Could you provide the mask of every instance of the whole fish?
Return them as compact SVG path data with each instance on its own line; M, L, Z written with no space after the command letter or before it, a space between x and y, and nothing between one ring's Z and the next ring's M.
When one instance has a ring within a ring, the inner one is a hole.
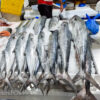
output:
M72 34L73 41L75 48L75 50L78 56L78 60L80 65L79 73L74 77L78 78L76 77L88 80L96 87L99 89L100 89L100 87L96 82L86 70L87 69L86 64L87 59L86 59L89 48L88 48L90 44L91 46L89 38L89 34L84 21L79 17L78 16L74 16L71 20L70 18L69 25L69 27ZM91 67L90 64L89 67Z
M71 32L69 30L68 23L67 22L63 22L59 28L58 32L59 30L58 41L61 52L62 64L62 73L56 77L58 77L57 81L58 80L61 80L59 79L64 80L62 79L66 80L66 81L73 90L74 88L75 93L76 92L76 88L72 81L70 76L68 74L69 61L70 55L71 45L71 41L72 37L71 36Z
M48 55L47 63L45 71L44 75L45 73L45 77L44 77L47 81L46 85L47 87L47 92L46 93L47 95L50 89L50 85L52 80L56 81L55 80L56 73L55 68L55 64L57 61L57 56L58 42L58 31L53 31L50 37L50 41L48 47L48 52L46 53L48 53L47 57ZM49 81L48 82L48 80L49 80Z
M25 51L26 58L27 64L29 71L30 76L28 80L28 81L33 83L35 86L37 81L36 82L36 78L34 73L39 66L39 61L37 51L36 52L37 47L37 43L35 43L36 41L35 42L36 38L35 40L36 37L38 40L38 35L32 34L30 34L28 39L27 46L25 47L27 47Z

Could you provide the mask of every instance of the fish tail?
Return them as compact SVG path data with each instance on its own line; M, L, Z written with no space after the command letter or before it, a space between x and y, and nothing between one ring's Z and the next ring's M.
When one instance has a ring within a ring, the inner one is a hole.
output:
M9 89L13 89L10 82L7 77L6 77L4 81L6 81L4 82L8 84L7 85L11 88Z
M74 90L75 94L77 94L77 90L71 78L68 74L69 73L66 73L67 77L63 78L62 81L63 79L66 83L67 84Z
M77 90L72 80L68 74L67 77L68 75L67 79L66 79L69 84L70 87L74 90L75 94L77 94Z
M91 83L97 88L100 90L100 87L98 83L97 83L87 72L86 75L85 79L90 81L90 83Z
M24 81L22 76L20 74L18 77L18 80L22 82L24 85L25 83L25 81Z
M73 84L74 83L80 79L79 71L74 77L72 80Z
M48 95L49 92L51 88L50 83L50 79L47 84L46 96L47 95Z
M67 77L62 77L61 75L59 80L61 80L65 82L65 84L69 85L75 92L75 94L77 94L77 90L72 80L68 74L67 73Z

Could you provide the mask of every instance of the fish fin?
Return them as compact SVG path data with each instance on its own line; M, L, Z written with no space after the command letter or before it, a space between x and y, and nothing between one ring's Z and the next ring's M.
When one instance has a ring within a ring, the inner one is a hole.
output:
M69 84L70 87L74 90L75 94L77 94L77 90L72 80L68 74L68 76L66 80Z
M77 94L77 90L72 80L68 74L65 74L68 76L63 78L64 77L62 77L59 79L63 81L71 87L75 92L75 94Z
M20 90L22 92L23 90L27 90L26 89L31 83L28 82L28 79L22 86Z
M72 80L73 83L77 82L80 78L79 71L74 77Z
M37 88L38 87L38 83L36 78L34 77L33 77L28 80L30 81L28 82L33 83L34 87Z
M42 73L38 79L39 84L42 80L43 80L45 76L44 77L44 73Z
M6 77L4 81L6 81L4 82L8 84L7 85L11 88L9 89L13 89L10 82L7 77Z
M47 86L46 94L47 96L51 88L50 85L50 81L48 81Z
M90 81L90 83L94 85L94 86L100 90L100 87L98 83L87 73L86 74L86 75L85 79Z
M43 89L44 91L43 87L39 86L39 88L43 96L44 96L44 92Z
M98 45L100 45L100 42L95 39L91 38L90 38L93 44L94 43Z
M96 64L94 60L95 59L92 59L94 70L95 68L95 74L98 74L98 72Z
M18 77L18 80L22 82L24 85L25 83L25 82L20 74Z
M3 79L0 79L0 88L3 88L5 84L5 83ZM1 83L2 83L2 84L1 85Z
M24 53L24 56L26 56L26 53Z
M3 61L5 61L5 57L4 52L2 52L2 56L0 62L0 69L5 62Z

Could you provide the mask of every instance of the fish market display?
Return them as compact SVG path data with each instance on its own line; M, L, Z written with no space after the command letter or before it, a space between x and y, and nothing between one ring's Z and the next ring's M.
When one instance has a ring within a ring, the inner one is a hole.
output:
M93 79L91 75L92 73L92 69L94 68L96 73L97 73L96 66L91 49L92 41L84 22L80 17L76 16L75 16L69 20L64 19L62 20L61 21L59 17L55 17L47 19L48 18L44 17L44 16L38 19L33 19L25 21L22 22L17 29L16 33L12 34L11 35L7 43L6 47L3 51L1 56L0 57L0 88L5 89L15 89L22 91L27 89L27 87L38 89L40 89L43 94L45 93L48 94L52 86L56 84L63 86L65 90L67 86L68 87L75 93L75 97L72 98L72 100L96 100L96 99L93 95L90 90L90 84L94 85L94 86L100 90L100 87L98 83ZM70 65L69 65L71 50L71 46L74 46L74 49L76 58L77 66L79 69L78 73L72 78L69 74ZM82 89L79 91L76 86L75 83L80 80L82 80ZM93 98L91 99L86 99L88 98Z

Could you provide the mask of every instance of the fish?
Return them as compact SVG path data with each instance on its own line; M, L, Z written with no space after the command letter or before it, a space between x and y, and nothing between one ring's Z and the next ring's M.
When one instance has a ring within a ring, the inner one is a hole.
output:
M97 100L95 96L91 93L90 88L90 82L91 81L87 80L84 82L83 80L84 86L83 84L82 88L77 95L77 96L74 97L70 100L85 100L83 99L88 100ZM90 46L89 44L88 49L89 49L87 53L87 60L88 58L87 62L86 67L87 65L87 69L86 69L89 74L91 75L92 70L91 67L92 67L91 62L91 57Z
M49 30L49 23L51 19L50 18L46 20L45 25L43 29L40 33L38 39L38 44L37 49L40 61L40 65L41 73L39 78L38 79L39 83L42 82L44 82L45 84L46 79L45 81L45 77L48 73L48 67L47 63L49 62L47 62L48 56L48 52L50 40L51 34L52 34ZM45 85L44 86L45 88Z
M70 54L71 44L71 40L72 38L71 33L69 29L68 24L67 22L63 22L59 28L58 43L60 48L62 63L62 73L61 73L55 77L57 77L57 81L58 79L61 83L62 80L65 80L68 85L69 83L69 85L75 92L76 94L77 91L75 86L71 79L71 78L68 73L69 62Z
M22 77L22 71L24 75L26 75L24 70L22 70L26 67L24 66L26 61L25 60L25 51L28 39L30 33L32 33L34 31L33 28L36 21L36 19L31 19L33 20L30 20L26 27L26 30L24 30L23 34L21 34L17 41L15 49L15 55L18 68L18 80L20 80L24 85L25 82Z
M87 55L89 51L90 50L89 45L91 45L89 38L89 34L87 29L86 28L85 22L78 16L74 16L71 20L70 18L69 24L69 28L72 34L72 37L75 48L76 53L77 53L79 64L80 68L79 66L79 71L77 75L75 75L74 80L75 78L79 80L80 79L84 80L84 79L89 81L91 83L97 88L100 89L99 83L98 85L97 82L94 80L86 69L87 69L87 68L86 64L87 65L86 61L87 63ZM89 64L88 65L90 68L91 70L91 63ZM85 80L83 83L84 85ZM90 54L89 54L90 56L92 55Z
M30 73L28 81L29 82L34 84L35 87L37 83L37 80L34 73L39 66L39 61L37 51L36 52L37 47L37 43L35 43L36 41L35 42L36 38L35 40L36 37L38 40L38 35L32 34L33 33L29 34L28 43L27 41L27 46L25 47L27 47L25 51L26 58L27 64L29 71L29 75Z
M46 54L47 49L48 51L49 38L51 34L52 33L48 31L48 27L50 20L51 19L47 19L45 25L45 26L39 35L38 40L38 46L37 50L39 55L40 63L41 61L41 66L42 70L45 70L45 68L44 65L45 67L46 57L47 59Z
M44 79L48 81L47 82L45 86L47 87L46 95L47 93L48 95L50 88L50 86L53 80L54 82L56 74L55 71L55 62L57 62L57 55L58 41L58 31L53 31L49 39L50 39L50 41L48 45L48 49L47 54L48 52L47 57L48 55L47 63L45 71L44 75L45 73L45 75Z
M86 90L84 86L81 91L77 94L78 95L74 97L70 100L98 100L96 98L90 91L86 92Z
M14 51L18 37L20 36L17 32L18 32L22 32L21 31L23 28L23 24L27 23L26 22L22 22L18 28L17 27L17 31L16 33L12 34L9 39L5 49L3 52L4 52L4 59L3 59L5 62L4 67L2 67L2 71L1 69L2 72L5 67L6 76L4 80L10 87L11 89L11 85L8 79L8 77L9 79L12 74L12 69L14 62L15 58L15 54Z

